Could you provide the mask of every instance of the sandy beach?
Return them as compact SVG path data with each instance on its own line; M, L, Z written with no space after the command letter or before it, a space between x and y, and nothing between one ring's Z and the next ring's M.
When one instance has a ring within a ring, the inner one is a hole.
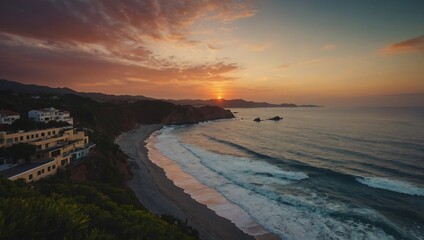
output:
M125 153L129 156L128 160L132 168L133 173L133 177L127 184L135 193L140 201L147 209L156 214L170 214L184 220L187 219L190 225L199 231L201 239L241 239L255 239L254 237L244 233L229 220L218 215L210 209L194 200L180 188L174 185L166 176L163 170L151 162L148 158L147 151L144 141L155 131L161 128L163 125L143 125L137 129L120 135L115 141ZM259 239L270 239L270 236L263 236Z

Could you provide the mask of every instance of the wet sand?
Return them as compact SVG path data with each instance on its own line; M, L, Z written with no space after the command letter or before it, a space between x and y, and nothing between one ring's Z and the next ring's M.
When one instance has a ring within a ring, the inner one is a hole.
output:
M229 220L218 215L213 211L204 205L197 202L189 195L167 178L164 171L149 160L145 142L153 132L160 129L163 125L142 125L137 129L120 135L115 141L120 147L129 157L128 161L132 168L133 178L126 183L135 193L142 204L150 211L156 214L170 214L183 220L188 220L188 224L198 230L201 239L227 239L231 240L240 239L262 239L260 240L276 239L274 235L269 234L253 237L243 232L233 223Z

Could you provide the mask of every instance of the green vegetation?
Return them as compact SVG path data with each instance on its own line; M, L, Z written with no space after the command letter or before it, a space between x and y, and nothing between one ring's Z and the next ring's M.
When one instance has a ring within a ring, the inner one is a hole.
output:
M171 239L198 239L198 233L182 221L170 216L159 217L147 211L139 202L134 193L123 184L130 176L129 166L126 161L126 156L112 140L122 132L132 129L139 123L158 123L174 109L175 105L159 101L141 101L133 103L99 103L87 98L71 95L63 95L58 99L46 94L40 95L40 99L34 100L27 94L14 95L9 92L0 92L0 107L22 113L38 108L53 107L69 111L74 119L77 127L85 128L89 134L90 140L96 144L96 151L87 159L65 171L60 171L55 175L31 184L18 181L13 182L0 178L0 239ZM28 130L57 126L58 122L45 125L34 125L25 118L14 124L15 130L22 129Z
M72 183L63 178L66 174L61 175L35 183L31 186L19 181L13 182L4 179L0 179L0 226L0 239L195 239L196 233L191 231L185 226L180 226L181 222L171 224L146 211L139 203L130 190L103 184L87 183ZM192 235L185 234L182 230Z

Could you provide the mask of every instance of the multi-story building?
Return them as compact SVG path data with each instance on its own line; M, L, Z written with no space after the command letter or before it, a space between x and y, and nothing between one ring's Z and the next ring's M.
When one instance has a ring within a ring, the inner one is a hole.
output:
M47 123L50 121L66 122L72 125L73 125L73 119L74 118L70 117L70 113L66 111L62 111L52 107L48 108L45 108L36 110L32 110L28 112L28 117L34 121Z
M12 124L15 120L20 119L20 114L9 110L3 109L1 109L0 112L0 124Z
M0 172L2 176L11 180L15 180L22 179L28 182L36 181L47 176L53 175L53 174L57 173L58 168L67 166L71 164L70 156L58 156L60 157L45 160L22 164L13 167Z
M0 132L0 147L8 147L14 144L21 143L27 143L35 146L36 150L35 155L31 157L31 162L29 163L21 164L0 172L0 174L9 179L14 180L22 178L27 182L35 181L39 179L56 173L58 167L62 167L70 165L72 161L74 161L88 155L88 153L94 149L95 145L89 142L89 139L84 130L78 130L72 127L67 127L63 128L55 128L25 132L10 133Z
M40 130L26 131L28 132L22 131L17 132L13 133L5 132L0 132L0 147L7 147L14 144L19 143L25 143L41 141L44 139L55 139L56 135L60 134L61 129L63 128L49 128L51 129Z

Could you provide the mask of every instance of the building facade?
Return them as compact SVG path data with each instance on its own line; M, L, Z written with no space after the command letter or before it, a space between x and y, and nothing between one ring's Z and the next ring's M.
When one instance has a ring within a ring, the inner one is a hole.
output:
M48 139L55 139L56 135L59 135L62 128L49 128L51 129L39 130L28 131L26 132L22 131L14 133L2 132L0 132L0 147L6 147L19 143L27 143L31 142L36 143L36 142Z
M73 118L71 117L69 112L56 109L52 107L48 108L45 108L36 110L32 110L28 112L28 117L34 121L47 123L50 121L66 122L70 124L71 125L73 125Z
M71 161L69 156L65 157L61 156L56 158L43 161L36 162L24 164L19 165L1 172L2 175L10 180L15 180L22 179L27 182L31 182L36 181L48 176L56 174L59 168L63 168L70 165Z
M9 110L3 109L1 109L0 112L0 124L12 124L15 120L20 119L20 114Z

